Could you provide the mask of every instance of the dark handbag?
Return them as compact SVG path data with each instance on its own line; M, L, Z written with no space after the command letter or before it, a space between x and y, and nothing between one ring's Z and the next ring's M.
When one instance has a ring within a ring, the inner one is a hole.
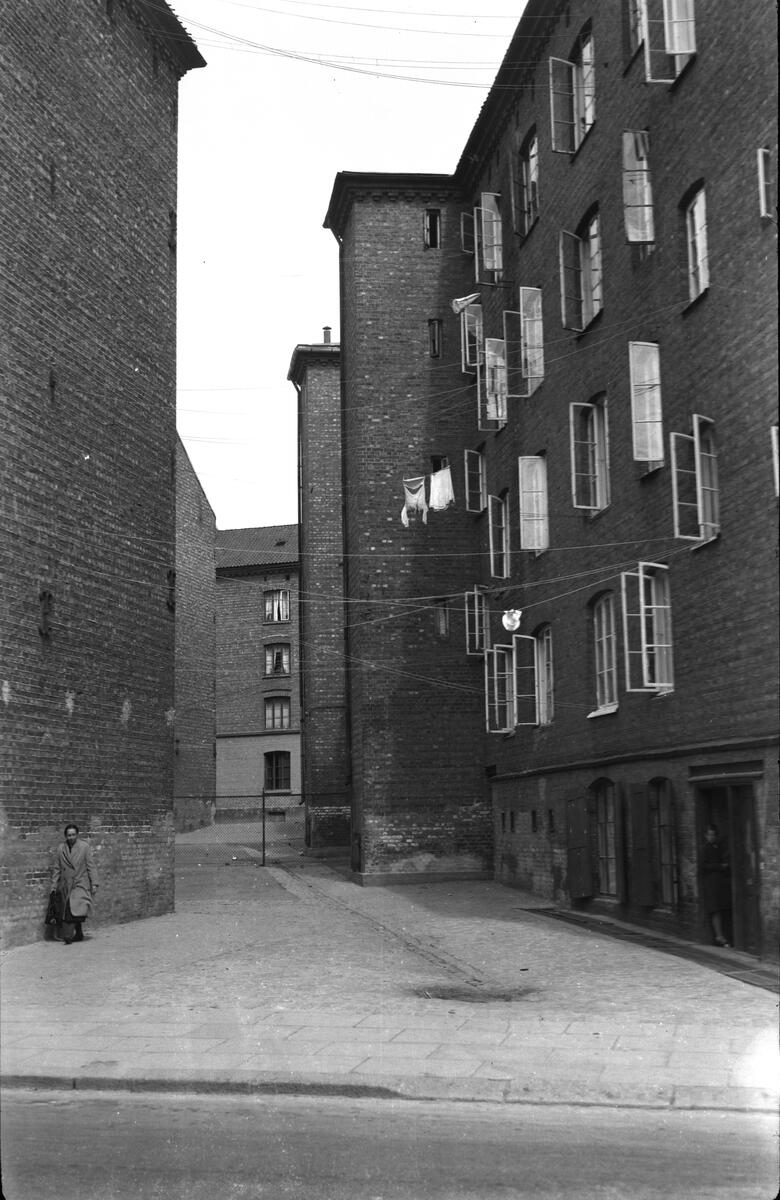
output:
M55 925L62 922L62 898L58 892L52 891L50 894L45 919L45 925Z

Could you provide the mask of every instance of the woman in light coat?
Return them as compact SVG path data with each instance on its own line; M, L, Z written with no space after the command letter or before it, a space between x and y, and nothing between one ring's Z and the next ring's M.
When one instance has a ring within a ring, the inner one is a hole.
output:
M65 842L59 846L51 880L52 890L57 894L59 921L58 933L61 928L64 942L69 945L74 941L84 941L82 924L89 914L98 885L97 873L91 848L88 843L79 840L79 830L75 824L68 824L64 829Z

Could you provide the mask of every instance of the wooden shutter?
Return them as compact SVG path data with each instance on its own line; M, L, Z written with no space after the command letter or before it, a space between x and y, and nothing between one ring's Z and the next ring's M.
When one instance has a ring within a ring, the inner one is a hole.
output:
M633 904L643 907L653 907L656 902L656 893L653 844L647 788L642 785L631 785L628 789L628 801L631 835L631 857L629 877L629 895Z
M567 889L571 900L589 898L595 895L594 875L589 812L587 798L584 794L577 793L566 799L567 867Z

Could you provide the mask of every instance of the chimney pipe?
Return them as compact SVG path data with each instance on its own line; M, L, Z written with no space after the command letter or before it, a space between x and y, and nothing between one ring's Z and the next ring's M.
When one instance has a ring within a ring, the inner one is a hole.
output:
M326 325L323 329L323 340L324 344L331 344L331 327Z

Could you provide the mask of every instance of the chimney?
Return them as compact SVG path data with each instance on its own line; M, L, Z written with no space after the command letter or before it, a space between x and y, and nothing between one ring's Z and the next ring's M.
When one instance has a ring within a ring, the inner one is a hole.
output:
M323 340L324 344L331 344L331 327L326 325L323 329Z

